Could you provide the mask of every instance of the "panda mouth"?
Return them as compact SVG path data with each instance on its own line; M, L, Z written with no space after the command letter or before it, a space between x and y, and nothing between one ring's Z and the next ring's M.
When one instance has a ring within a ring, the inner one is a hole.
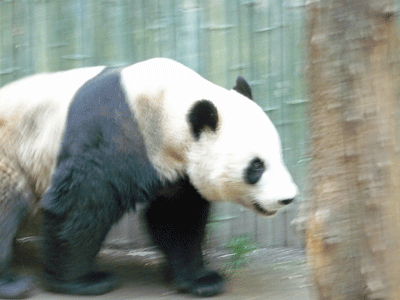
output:
M263 208L259 203L255 202L253 202L253 206L257 212L265 216L271 216L275 214L277 212L275 211L268 211Z

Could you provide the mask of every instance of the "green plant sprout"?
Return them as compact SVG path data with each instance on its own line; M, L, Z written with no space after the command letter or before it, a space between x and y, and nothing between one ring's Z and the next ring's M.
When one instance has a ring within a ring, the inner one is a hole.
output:
M226 246L229 251L230 251L231 255L230 260L226 266L225 274L228 278L232 278L243 265L249 263L249 259L248 254L254 251L257 247L256 243L251 240L248 235L239 235L232 237L229 241Z

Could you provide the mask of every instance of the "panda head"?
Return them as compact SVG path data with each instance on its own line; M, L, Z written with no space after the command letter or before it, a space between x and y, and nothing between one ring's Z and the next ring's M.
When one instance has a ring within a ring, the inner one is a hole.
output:
M291 202L297 194L297 188L283 162L280 139L274 126L262 109L251 100L252 96L250 87L244 79L239 77L233 90L225 92L223 99L203 99L195 102L190 109L187 119L190 125L193 142L189 150L187 165L187 173L191 182L200 193L204 197L210 201L222 201L227 200L235 202L247 207L264 216L270 216Z

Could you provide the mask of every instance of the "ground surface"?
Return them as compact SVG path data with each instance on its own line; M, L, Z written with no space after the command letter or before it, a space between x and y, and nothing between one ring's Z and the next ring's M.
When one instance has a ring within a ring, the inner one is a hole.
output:
M299 249L277 248L273 249L263 249L257 250L250 255L248 264L234 271L228 267L232 258L227 252L207 251L206 256L212 268L221 270L230 278L225 285L225 293L210 299L227 300L256 300L260 299L277 300L291 299L296 300L312 300L316 299L309 275L304 253ZM121 279L121 286L114 291L105 295L94 297L83 297L59 295L46 292L38 288L33 291L30 299L41 300L49 299L53 300L92 299L102 300L107 299L141 299L145 300L162 299L168 300L191 299L201 299L187 295L176 293L169 285L164 282L162 273L163 259L161 255L153 249L136 250L118 249L106 249L101 252L99 263L102 268L114 271ZM23 264L21 268L30 273L35 272L37 259L32 257L30 248L24 246L20 249L18 257Z

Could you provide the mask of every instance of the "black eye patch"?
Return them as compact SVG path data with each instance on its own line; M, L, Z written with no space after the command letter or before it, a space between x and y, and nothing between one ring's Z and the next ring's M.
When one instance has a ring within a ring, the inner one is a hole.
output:
M266 169L264 162L259 158L254 158L250 163L248 167L245 170L245 181L250 184L254 184L257 183L262 176Z

